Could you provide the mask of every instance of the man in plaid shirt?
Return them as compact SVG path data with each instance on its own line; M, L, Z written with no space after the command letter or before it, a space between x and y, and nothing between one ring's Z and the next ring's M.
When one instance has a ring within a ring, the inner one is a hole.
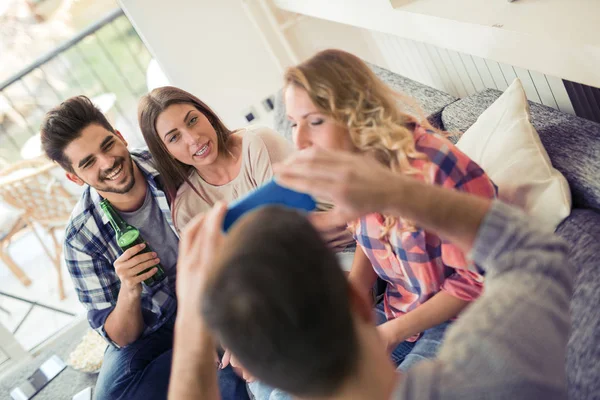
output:
M174 320L177 308L175 289L178 237L172 222L168 199L162 187L161 180L148 151L129 153L126 142L88 98L79 96L67 100L47 114L41 129L42 145L47 156L64 168L68 179L79 185L86 187L72 214L66 230L64 248L66 263L80 301L87 308L90 326L109 342L95 391L97 399L166 399L171 366ZM140 254L145 245L137 245L123 252L117 244L114 230L98 204L106 198L128 223L138 228L153 251ZM247 398L245 383L229 367L219 371L220 386L227 399ZM166 278L151 287L141 283L155 274L158 262L165 268Z

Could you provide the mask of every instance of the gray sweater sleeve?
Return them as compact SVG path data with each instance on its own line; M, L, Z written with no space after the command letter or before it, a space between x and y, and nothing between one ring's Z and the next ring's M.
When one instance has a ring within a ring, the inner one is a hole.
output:
M557 236L538 230L533 222L519 211L497 201L492 205L479 230L471 255L472 259L486 271L484 294L464 312L448 331L437 359L420 363L402 378L393 399L567 399L565 366L566 348L570 326L569 305L572 289L571 277L573 270L567 259L567 245Z

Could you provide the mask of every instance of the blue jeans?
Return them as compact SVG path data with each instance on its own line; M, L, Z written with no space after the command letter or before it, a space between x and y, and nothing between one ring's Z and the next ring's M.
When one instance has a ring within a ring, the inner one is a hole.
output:
M135 400L165 400L167 396L172 357L173 333L175 315L155 332L121 349L110 346L106 350L103 363L94 392L96 400L116 400L120 399ZM230 366L218 372L219 385L222 399L233 400L249 400L245 381L239 377Z
M410 368L420 361L427 359L434 359L442 342L446 330L451 322L445 322L423 332L420 337L416 342L411 342L405 341L399 344L393 351L391 355L392 360L396 366L398 371L406 372ZM376 320L376 324L380 325L388 321L384 311L383 301L375 306Z

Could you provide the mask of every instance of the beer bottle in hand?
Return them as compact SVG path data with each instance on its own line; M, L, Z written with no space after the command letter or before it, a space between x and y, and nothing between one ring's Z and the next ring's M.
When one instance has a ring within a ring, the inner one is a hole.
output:
M100 204L101 207L115 231L118 244L124 251L136 245L144 243L146 244L145 248L137 254L152 252L152 250L148 243L143 239L139 230L126 222L116 211L108 200L104 199ZM139 274L138 275L145 273L153 268L157 268L157 272L151 277L143 281L146 285L151 286L163 280L166 275L164 269L160 264L158 264L147 269Z

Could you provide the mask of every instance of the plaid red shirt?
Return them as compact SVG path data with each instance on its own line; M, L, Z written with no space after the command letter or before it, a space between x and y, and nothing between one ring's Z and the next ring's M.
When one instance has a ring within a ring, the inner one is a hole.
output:
M434 235L416 227L417 231L402 231L402 221L391 229L389 235L390 253L382 241L378 239L382 231L384 218L379 214L371 214L361 218L356 227L355 238L371 262L378 276L388 282L384 298L384 307L388 320L396 318L414 309L442 290L462 300L472 301L480 295L483 285L483 277L477 267L468 261L460 249ZM489 198L495 198L498 190L482 169L447 140L439 135L419 127L414 133L416 150L426 155L429 160L412 160L411 165L423 172L428 181L440 186L470 193ZM411 341L418 339L417 335L407 339Z

